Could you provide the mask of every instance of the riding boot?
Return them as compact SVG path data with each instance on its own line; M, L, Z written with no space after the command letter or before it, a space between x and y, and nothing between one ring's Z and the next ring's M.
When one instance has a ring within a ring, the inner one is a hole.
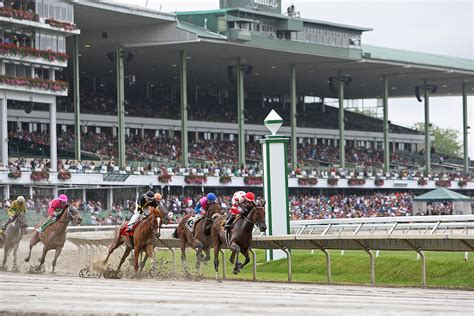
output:
M0 235L3 234L6 228L13 220L12 218L9 218L5 224L0 228Z
M228 218L224 227L225 229L229 229L231 228L233 223L235 219L235 216L234 215L230 215Z

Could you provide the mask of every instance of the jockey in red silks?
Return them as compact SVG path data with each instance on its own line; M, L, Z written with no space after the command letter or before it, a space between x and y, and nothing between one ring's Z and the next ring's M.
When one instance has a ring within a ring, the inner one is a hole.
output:
M68 198L65 194L61 194L58 198L52 200L49 204L48 208L48 212L49 218L36 230L40 233L44 232L45 229L51 224L55 222L56 222L57 218L66 208L68 204Z
M227 220L225 227L227 229L231 228L234 221L237 215L241 214L245 216L251 206L255 205L255 197L254 193L250 192L246 193L242 191L237 191L234 195L232 199L232 206L230 210L230 215Z

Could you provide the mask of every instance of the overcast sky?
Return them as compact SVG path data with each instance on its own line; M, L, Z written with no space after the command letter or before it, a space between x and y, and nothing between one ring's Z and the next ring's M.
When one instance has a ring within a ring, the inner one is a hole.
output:
M416 1L404 0L367 0L363 1L349 0L299 0L289 1L283 0L283 10L292 3L304 18L323 20L373 28L373 31L364 33L362 41L367 44L410 50L420 51L453 56L464 58L474 59L474 0L420 0ZM462 102L460 97L431 97L430 102L430 116L433 123L444 128L453 128L462 132ZM416 101L415 97L404 99L393 99L389 101L389 118L392 122L410 126L417 122L423 121L423 104ZM152 0L117 0L121 2L145 6L148 2L148 7L168 12L214 9L218 8L220 1ZM469 97L469 110L468 117L471 128L469 146L470 157L474 159L474 97Z

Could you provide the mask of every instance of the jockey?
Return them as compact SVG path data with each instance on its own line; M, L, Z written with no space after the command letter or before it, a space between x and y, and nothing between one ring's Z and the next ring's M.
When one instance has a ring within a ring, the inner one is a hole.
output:
M48 208L48 218L41 226L37 228L37 232L41 233L51 224L55 222L56 222L58 216L67 208L68 204L68 197L64 194L60 194L59 197L50 201Z
M225 227L227 229L231 228L234 221L237 215L241 214L245 216L251 206L255 205L255 197L254 193L250 192L246 193L242 191L237 191L234 195L232 199L232 206L230 210L230 215L227 220Z
M140 219L142 215L148 216L148 207L158 207L162 198L161 193L153 193L152 191L148 191L148 192L139 197L137 201L135 211L128 224L128 231L132 231L135 223Z
M204 197L200 199L195 208L196 215L195 217L195 221L196 221L204 215L208 208L210 204L212 204L216 203L217 198L215 194L213 193L209 193Z
M217 198L215 194L213 193L209 193L204 197L200 199L195 208L195 210L196 214L194 218L194 222L192 234L192 238L194 238L195 234L195 232L196 222L205 215L205 213L210 205L216 203Z
M16 217L17 216L22 213L25 214L26 212L26 205L25 198L22 196L18 196L17 198L11 205L7 210L7 215L8 213L9 217L8 221L4 224L0 230L0 234L3 234L4 230L6 229L7 225L11 223Z

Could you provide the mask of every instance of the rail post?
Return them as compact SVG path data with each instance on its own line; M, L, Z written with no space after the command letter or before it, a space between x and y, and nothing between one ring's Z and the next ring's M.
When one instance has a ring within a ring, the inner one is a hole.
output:
M353 240L369 255L370 261L370 270L371 284L374 285L375 285L375 258L372 252L369 248L359 241L357 240Z
M312 241L312 242L318 249L324 253L326 258L327 282L330 283L332 282L331 263L331 260L330 253L321 245L317 242L316 241Z
M422 287L425 288L426 286L426 258L424 252L419 248L408 240L404 239L404 242L415 251L416 251L419 256L421 257L422 261Z
M257 279L257 257L255 252L254 249L251 248L250 251L252 253L252 257L253 277L253 281L256 281Z
M222 265L223 275L223 279L226 279L226 260L225 253L223 249L220 249L220 251L222 258Z

